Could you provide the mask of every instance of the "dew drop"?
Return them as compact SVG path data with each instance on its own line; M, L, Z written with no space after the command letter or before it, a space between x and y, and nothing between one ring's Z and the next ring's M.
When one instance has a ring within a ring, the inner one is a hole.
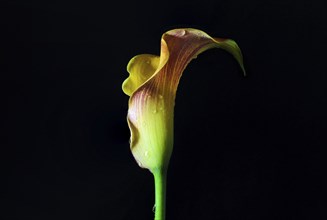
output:
M141 162L137 162L140 167L142 167L142 163Z
M155 203L152 209L152 213L153 211L155 214L156 207Z
M186 31L185 30L181 30L179 34L179 36L183 36L186 35Z

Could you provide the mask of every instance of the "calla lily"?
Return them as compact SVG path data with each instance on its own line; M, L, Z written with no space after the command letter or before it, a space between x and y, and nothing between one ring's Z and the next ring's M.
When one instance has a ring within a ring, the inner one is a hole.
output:
M215 38L211 37L203 31L189 28L170 30L162 35L160 56L146 54L138 55L131 59L127 66L127 70L130 75L124 82L122 86L124 93L130 96L128 114L127 119L131 134L130 146L133 156L141 167L149 169L154 174L156 189L156 215L155 219L161 220L165 219L165 203L164 199L165 195L166 173L173 148L173 122L175 99L178 84L181 76L190 61L206 50L212 48L221 48L232 54L238 62L244 72L243 61L241 52L235 41L229 39Z

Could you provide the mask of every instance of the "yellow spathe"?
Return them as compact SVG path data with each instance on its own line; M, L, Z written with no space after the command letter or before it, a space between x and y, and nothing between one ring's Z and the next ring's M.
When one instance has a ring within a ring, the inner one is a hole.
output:
M130 95L128 114L127 119L131 133L131 150L134 157L140 166L148 169L152 172L157 169L167 168L173 147L173 119L175 98L178 84L181 76L188 63L199 54L210 48L221 48L232 54L238 62L245 74L243 64L243 60L241 52L235 41L229 39L213 38L203 31L189 28L183 29L174 29L163 34L161 41L161 54L158 56L147 54L138 55L131 59L127 66L127 70L130 75L124 82L122 87L125 94Z

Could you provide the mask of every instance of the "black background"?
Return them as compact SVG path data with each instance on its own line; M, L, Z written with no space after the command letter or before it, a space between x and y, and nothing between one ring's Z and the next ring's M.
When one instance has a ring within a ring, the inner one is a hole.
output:
M191 27L200 29L215 37L233 38L243 51L248 77L244 78L235 60L223 50L209 50L190 63L181 80L177 95L175 113L175 144L168 175L167 208L167 219L252 219L306 219L327 220L326 199L327 118L326 91L327 7L325 1L280 1L198 1L194 2L140 1L66 1L1 1L0 12L1 34L0 55L2 119L1 158L1 192L1 219L40 219L44 220L73 219L110 219L114 220L153 219L152 207L154 203L153 180L149 172L138 167L129 149L129 132L126 121L128 97L121 91L121 84L127 76L126 65L134 55L145 53L159 54L161 35L172 28Z

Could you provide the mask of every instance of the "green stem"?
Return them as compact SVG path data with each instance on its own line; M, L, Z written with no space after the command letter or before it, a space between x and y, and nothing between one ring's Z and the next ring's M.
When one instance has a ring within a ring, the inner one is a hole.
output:
M155 220L165 220L166 199L166 187L167 169L165 168L160 168L155 170L154 169L153 176L154 174L155 186Z

